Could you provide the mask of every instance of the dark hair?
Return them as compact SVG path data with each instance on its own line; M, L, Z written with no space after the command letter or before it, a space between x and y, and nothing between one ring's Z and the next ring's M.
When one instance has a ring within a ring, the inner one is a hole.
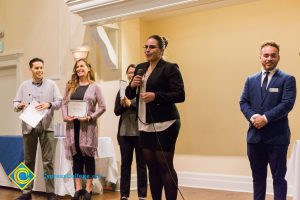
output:
M127 75L129 69L131 68L135 68L137 67L133 64L131 64L127 67L126 72Z
M31 69L33 65L33 63L38 62L40 62L44 64L44 61L40 58L34 58L30 60L29 65Z
M158 42L158 43L160 49L164 49L166 48L168 44L168 40L163 36L155 35L151 35L151 36L147 38L149 39L151 38L157 40Z
M261 45L261 49L260 47L261 51L265 46L271 46L277 49L279 53L280 48L279 44L278 44L274 41L270 40L268 41L264 41Z

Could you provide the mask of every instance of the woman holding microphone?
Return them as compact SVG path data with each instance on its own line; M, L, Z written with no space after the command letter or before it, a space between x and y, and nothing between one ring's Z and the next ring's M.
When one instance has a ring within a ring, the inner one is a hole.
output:
M140 140L143 153L149 172L149 179L151 192L153 200L161 200L162 196L162 190L164 187L166 200L176 200L177 196L178 183L177 174L173 165L173 160L176 141L179 133L180 125L180 118L175 103L179 103L185 101L185 93L183 80L177 64L168 62L163 59L163 55L168 43L166 39L158 35L153 35L148 38L144 47L144 51L147 61L137 65L133 78L126 90L126 96L130 99L136 98L137 106L138 124L138 128L140 132Z

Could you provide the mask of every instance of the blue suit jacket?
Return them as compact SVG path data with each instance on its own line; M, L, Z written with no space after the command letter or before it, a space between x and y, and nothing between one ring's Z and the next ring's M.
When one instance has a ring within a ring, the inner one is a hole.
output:
M257 143L262 142L266 144L289 144L290 140L290 131L288 121L288 114L293 108L296 97L296 82L294 77L285 73L278 69L273 76L268 86L265 96L262 96L261 91L261 72L247 78L243 92L240 101L240 107L242 112L246 118L250 122L247 137L247 143ZM258 114L265 115L268 120L268 122L266 126L260 129L255 128L251 123L250 119L254 114Z

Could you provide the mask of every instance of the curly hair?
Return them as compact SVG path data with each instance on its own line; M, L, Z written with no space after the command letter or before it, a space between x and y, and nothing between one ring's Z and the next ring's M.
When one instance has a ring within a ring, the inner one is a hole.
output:
M79 86L79 78L76 72L76 68L78 63L81 61L83 61L89 69L90 71L88 73L87 78L90 84L91 83L95 82L95 75L94 71L92 67L87 61L86 59L80 59L76 61L73 68L73 72L71 76L71 80L68 81L66 87L66 93L69 93L71 91L73 94Z
M271 46L277 49L279 53L280 48L279 43L278 45L275 41L269 40L267 41L262 42L260 49L261 50L266 46Z

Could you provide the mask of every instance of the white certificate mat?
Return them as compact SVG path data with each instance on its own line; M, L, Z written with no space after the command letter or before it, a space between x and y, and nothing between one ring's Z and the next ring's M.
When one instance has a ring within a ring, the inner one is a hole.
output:
M33 128L35 128L37 125L42 119L46 114L48 111L48 109L47 109L40 111L36 110L36 108L35 108L39 103L37 101L33 100L26 108L23 112L19 117L20 119L29 125Z
M79 100L70 100L69 102L68 100L67 107L67 114L68 116L79 117L86 117L87 115L87 102L82 100L83 101Z

